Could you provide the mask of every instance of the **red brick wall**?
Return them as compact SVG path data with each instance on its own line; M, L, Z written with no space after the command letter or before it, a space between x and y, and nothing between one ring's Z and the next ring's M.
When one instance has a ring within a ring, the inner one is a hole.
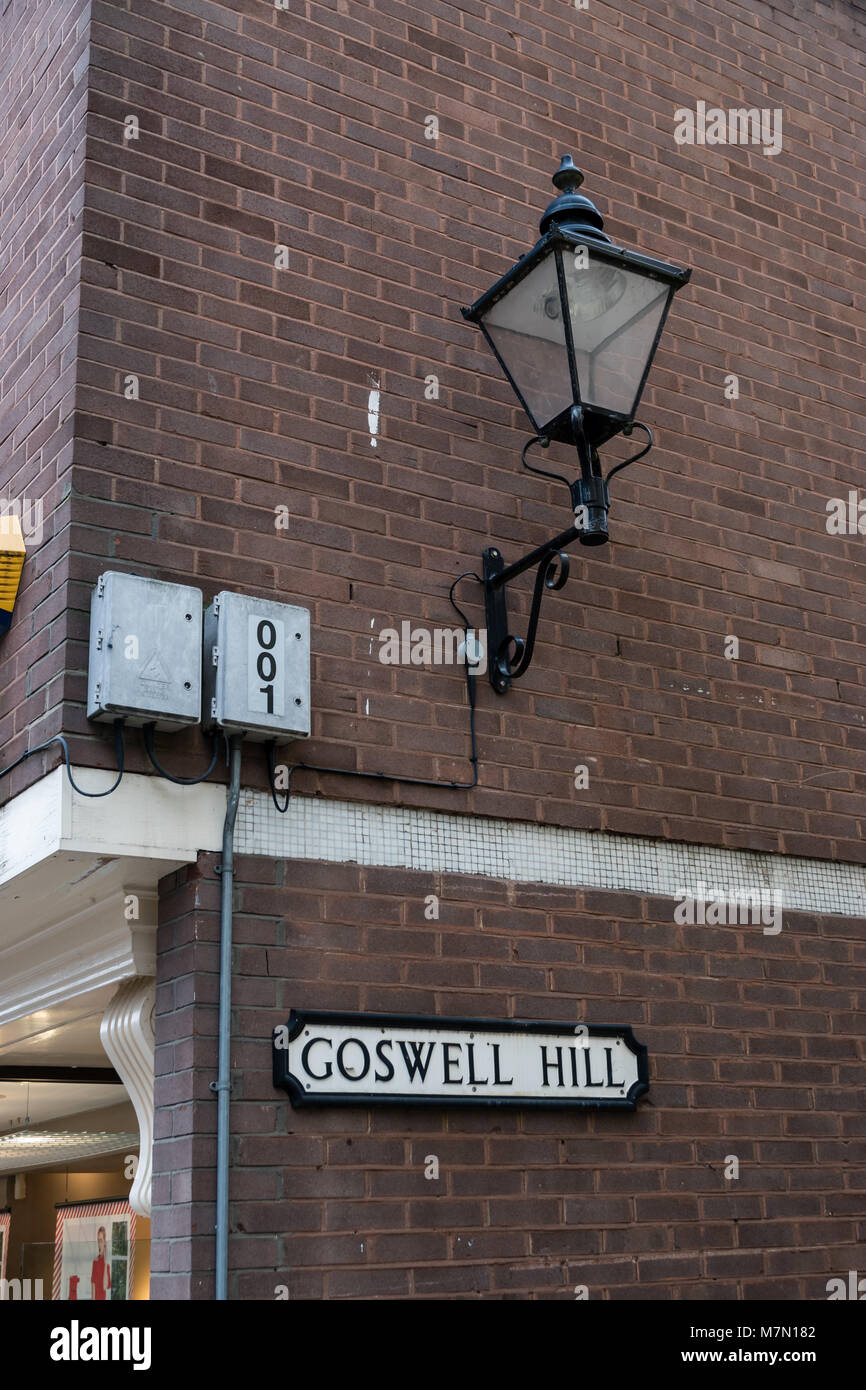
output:
M86 615L92 581L109 564L200 584L208 598L224 584L309 605L314 619L313 739L302 753L311 761L426 777L465 776L466 703L460 674L380 666L377 633L404 620L450 626L447 586L493 542L511 559L566 524L562 490L519 471L525 427L492 358L458 312L532 243L561 151L573 150L614 239L695 267L691 285L676 300L641 414L658 432L655 453L616 481L610 548L574 553L573 580L545 604L535 665L504 700L483 686L478 714L482 784L473 795L328 780L329 794L392 799L570 825L863 860L862 539L827 535L825 501L857 487L863 474L863 205L857 189L865 74L854 9L845 2L809 7L613 5L525 7L312 3L281 12L257 0L93 6L73 541L67 725L79 760L111 762L110 739L85 723ZM697 102L783 108L783 150L675 145L673 112ZM200 768L206 751L198 733L171 741L181 769ZM371 373L381 381L381 434L374 451L366 423ZM473 582L461 589L473 622L484 622ZM140 375L141 400L123 399L125 373ZM427 374L441 377L440 400L423 399ZM725 634L740 637L740 660L724 659ZM727 373L740 376L740 400L724 399ZM140 119L140 140L122 139L128 113ZM289 269L274 269L274 244L289 246ZM573 790L575 765L589 767L589 789ZM440 140L424 139L426 115L439 116ZM274 530L276 507L290 508L289 532Z
M7 511L16 503L30 538L12 626L0 645L0 764L4 765L63 727L64 666L69 652L65 642L76 620L67 613L72 445L81 244L89 5L82 0L0 0L0 425L0 496ZM39 757L1 783L4 799L41 775L50 760Z
M354 866L244 858L239 865L233 994L230 1297L274 1299L278 1284L298 1298L465 1296L573 1299L575 1285L586 1284L591 1298L826 1298L826 1280L858 1267L857 1240L862 1241L865 1133L861 1096L864 960L858 921L788 913L777 937L753 927L677 926L672 901ZM631 1024L650 1052L650 1090L633 1113L388 1107L296 1109L271 1084L271 1031L296 1007ZM219 884L211 855L163 883L160 915L152 1297L212 1297L215 1099L207 1087L215 1075ZM439 1181L424 1179L425 1158L432 1153L441 1161ZM424 920L424 898L439 894L439 921ZM723 1176L730 1155L741 1162L737 1181Z

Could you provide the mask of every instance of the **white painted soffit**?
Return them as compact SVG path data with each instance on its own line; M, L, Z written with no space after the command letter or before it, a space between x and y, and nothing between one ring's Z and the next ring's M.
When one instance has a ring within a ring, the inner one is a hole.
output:
M89 1083L8 1081L0 1075L0 1143L10 1132L24 1129L27 1116L35 1134L38 1128L66 1128L50 1123L70 1114L113 1106L128 1099L123 1083ZM107 1069L110 1064L104 1052L99 1064ZM6 1058L0 1054L0 1067L6 1064Z
M0 1138L0 1174L62 1165L79 1159L117 1153L139 1153L139 1134L133 1131L117 1133L97 1130L93 1132L34 1131L18 1133Z
M115 874L138 870L135 861L110 860L91 876L86 894L79 885L63 886L52 902L36 897L37 885L28 881L37 870L30 870L13 884L19 891L10 913L3 902L4 890L0 890L0 1027L14 1020L48 1012L56 1005L136 975L155 974L158 900L156 888L135 878L119 886L111 880ZM56 870L59 862L52 859L45 869ZM49 921L41 917L46 909L51 913ZM27 889L34 891L28 900ZM134 909L135 917L126 917Z
M180 864L194 862L198 851L220 847L226 800L225 788L211 782L183 788L160 777L126 773L119 787L108 796L92 799L75 794L62 765L0 808L0 886L60 851L113 858L152 859ZM73 777L86 791L103 791L112 785L116 775L104 770L74 768Z
M409 808L294 796L286 816L276 813L268 793L242 789L235 852L245 855L410 868L429 873L488 876L503 881L560 885L669 897L719 891L731 897L748 892L773 893L787 910L846 916L866 915L866 868L856 864L673 842ZM157 777L127 774L115 794L94 802L73 793L61 767L0 810L0 947L10 876L41 860L40 875L46 870L45 857L68 853L117 857L134 877L150 859L158 877L183 863L193 863L199 850L220 850L226 788L214 783L182 788ZM91 791L112 785L110 772L75 768L75 779ZM94 878L101 872L96 859L90 861Z
M159 879L195 859L199 851L220 846L226 794L220 785L181 787L156 777L128 775L110 796L94 799L75 794L62 766L0 808L0 1025L52 1008L57 1004L129 978L154 974ZM86 790L99 791L111 786L115 777L106 770L74 769L75 780Z
M54 1004L50 1007L0 1025L0 1066L37 1066L62 1065L69 1067L108 1067L108 1061L100 1039L100 1025L106 1008L117 991L117 983L110 983L97 989ZM8 1089L8 1084L0 1081L0 1094ZM0 1104L0 1128L4 1124L3 1110Z

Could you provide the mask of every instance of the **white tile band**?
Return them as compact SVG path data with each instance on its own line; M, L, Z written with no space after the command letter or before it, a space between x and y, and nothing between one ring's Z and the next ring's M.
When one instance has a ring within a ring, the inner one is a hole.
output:
M279 816L268 794L242 789L236 833L236 853L284 858L407 868L430 873L477 875L508 881L562 885L674 897L684 892L699 894L703 882L708 896L717 890L730 899L748 893L774 899L790 911L861 917L866 909L866 868L854 864L719 848L414 809L293 796L288 813Z

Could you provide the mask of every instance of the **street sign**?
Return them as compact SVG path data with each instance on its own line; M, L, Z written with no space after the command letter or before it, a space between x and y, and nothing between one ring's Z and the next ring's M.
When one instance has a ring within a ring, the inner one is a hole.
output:
M649 1089L647 1049L635 1039L630 1027L529 1021L508 1021L292 1010L287 1024L273 1031L273 1085L286 1090L294 1106L317 1104L481 1104L635 1109L637 1098Z

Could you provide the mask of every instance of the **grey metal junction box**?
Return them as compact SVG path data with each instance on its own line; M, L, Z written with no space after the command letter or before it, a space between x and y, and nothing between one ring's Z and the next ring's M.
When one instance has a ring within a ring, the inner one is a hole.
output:
M310 613L304 608L223 591L217 595L205 614L204 625L202 724L207 729L215 726L228 733L245 734L250 740L288 742L310 735Z
M170 731L199 723L201 711L201 655L203 598L199 589L118 572L107 572L100 577L92 596L87 717L96 720L112 720L122 716L133 727L153 722L159 730Z

